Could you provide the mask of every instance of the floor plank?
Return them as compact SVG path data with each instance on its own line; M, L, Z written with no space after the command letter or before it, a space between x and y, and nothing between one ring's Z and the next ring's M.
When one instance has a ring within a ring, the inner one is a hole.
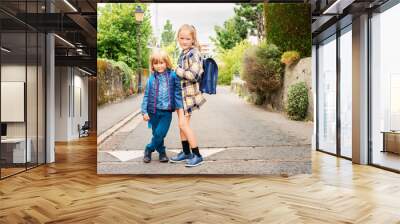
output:
M94 136L66 144L58 143L56 147L56 163L39 167L18 175L0 181L0 223L400 223L400 179L400 175L369 166L354 165L349 161L318 152L312 152L313 171L312 175L300 175L288 177L271 176L221 175L183 175L179 176L167 175L150 176L140 175L96 175L96 140Z

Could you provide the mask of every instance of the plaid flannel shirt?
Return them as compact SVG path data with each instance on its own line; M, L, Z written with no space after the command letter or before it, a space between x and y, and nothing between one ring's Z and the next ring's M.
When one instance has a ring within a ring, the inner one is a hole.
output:
M184 109L186 113L190 112L196 109L199 109L201 105L205 103L206 101L201 92L200 93L199 81L203 72L202 64L202 60L200 52L196 48L192 48L186 53L181 53L178 60L178 67L176 70L176 74L181 78L182 90Z

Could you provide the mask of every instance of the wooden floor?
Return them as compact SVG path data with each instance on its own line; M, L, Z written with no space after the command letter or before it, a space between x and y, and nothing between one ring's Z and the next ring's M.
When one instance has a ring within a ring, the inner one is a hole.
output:
M1 168L1 176L2 178L13 175L14 174L25 171L26 169L25 167L21 168L23 167L12 168L14 167L8 167L6 168Z
M56 163L39 167L21 174L0 181L0 223L153 223L321 223L400 223L400 175L369 166L352 165L351 162L318 152L313 152L313 174L289 177L259 176L100 176L96 175L96 139L92 137L76 142L57 145Z
M400 170L400 154L399 154L388 152L374 151L373 160L374 164L380 165L382 166L391 168L396 170Z

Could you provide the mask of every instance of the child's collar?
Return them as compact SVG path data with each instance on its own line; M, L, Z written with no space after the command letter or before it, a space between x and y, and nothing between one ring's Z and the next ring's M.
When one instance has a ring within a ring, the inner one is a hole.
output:
M154 71L154 75L159 76L160 75L164 75L168 73L169 69L166 69L164 72L160 73L156 71Z

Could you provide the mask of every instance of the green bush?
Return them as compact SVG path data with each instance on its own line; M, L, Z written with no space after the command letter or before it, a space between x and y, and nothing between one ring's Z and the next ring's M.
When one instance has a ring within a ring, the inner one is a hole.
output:
M304 120L307 114L308 106L309 103L308 98L308 90L305 83L304 82L300 82L289 87L288 93L288 97L287 112L290 118L294 120Z
M310 4L294 3L289 4L285 3L265 3L264 7L265 17L265 22L266 38L268 42L276 45L284 52L290 50L295 50L299 52L301 57L307 57L311 56L311 49L312 45L311 40L311 19Z
M281 53L277 46L263 42L259 46L253 47L246 51L244 58L243 73L243 78L246 82L250 92L256 93L257 97L256 104L263 104L268 94L273 92L279 89L282 85L283 67L280 61Z
M250 44L248 41L244 40L231 49L227 50L220 49L220 51L217 55L217 60L219 69L218 80L218 84L226 85L230 85L231 82L234 74L238 74L241 73L242 68L242 64L244 53L250 46Z
M300 58L300 54L296 51L288 51L283 53L281 58L281 62L288 66L294 65L293 64L298 62Z

